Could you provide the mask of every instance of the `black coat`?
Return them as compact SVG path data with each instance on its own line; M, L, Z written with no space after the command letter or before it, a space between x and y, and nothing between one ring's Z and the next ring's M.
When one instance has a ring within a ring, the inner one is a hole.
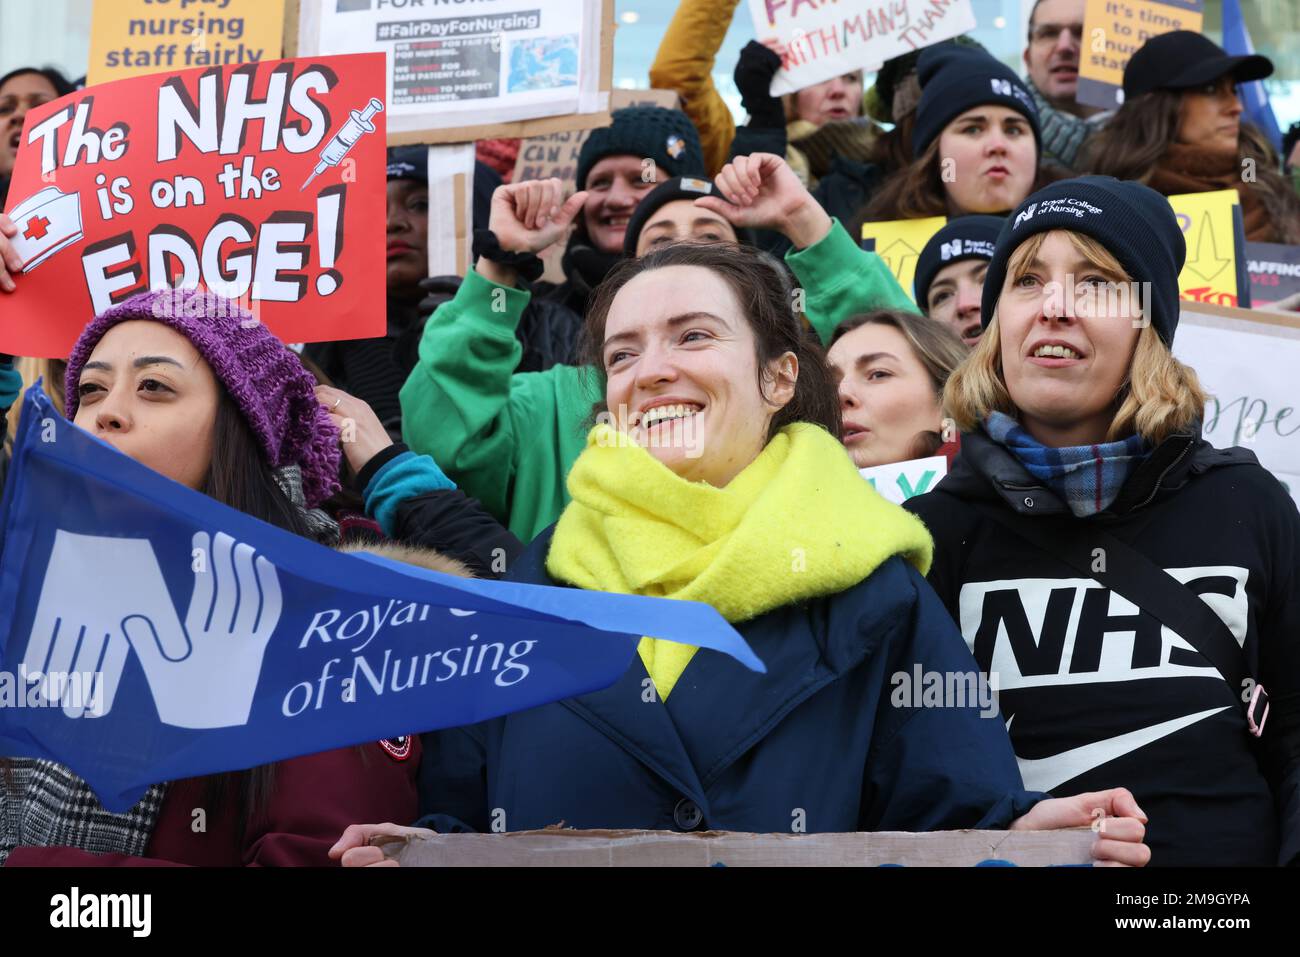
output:
M952 471L934 490L905 503L929 526L937 546L929 580L958 623L981 668L999 675L1002 708L1027 786L1065 795L1118 786L1130 788L1150 819L1147 835L1153 864L1262 865L1300 861L1300 513L1283 487L1244 449L1217 450L1191 432L1168 438L1133 472L1110 508L1093 518L1075 519L1061 500L1007 451L980 431L965 435ZM1272 710L1259 746L1247 733L1242 694L1250 690L1230 686L1206 658L1141 608L1010 532L974 507L977 502L1031 516L1058 516L1090 547L1089 529L1103 528L1198 593L1241 642L1247 672L1268 688Z
M524 549L523 544L491 515L479 502L458 489L442 489L411 496L402 500L397 507L392 539L403 544L433 550L444 556L463 562L477 578L501 578L512 568ZM353 486L363 492L377 472L395 457L410 450L403 444L395 443L374 456L358 473Z

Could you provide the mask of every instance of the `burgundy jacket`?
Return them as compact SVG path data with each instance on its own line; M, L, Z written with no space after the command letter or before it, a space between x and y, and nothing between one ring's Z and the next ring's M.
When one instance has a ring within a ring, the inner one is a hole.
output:
M404 825L418 818L417 775L420 759L420 741L418 735L329 751L279 762L267 807L246 826L242 841L237 833L237 809L232 800L219 812L207 811L205 831L195 832L195 809L208 806L206 778L173 782L167 791L144 858L118 854L97 855L72 847L16 847L7 858L6 866L332 866L326 854L349 824L393 821Z

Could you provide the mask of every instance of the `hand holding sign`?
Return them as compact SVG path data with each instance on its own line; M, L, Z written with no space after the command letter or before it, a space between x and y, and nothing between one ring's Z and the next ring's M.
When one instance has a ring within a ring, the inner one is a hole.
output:
M702 197L694 203L722 216L737 227L773 229L782 233L798 248L805 248L825 237L833 225L830 217L812 196L783 158L767 152L736 157L718 173L715 182L730 204L714 197Z
M271 61L142 76L106 83L46 103L28 112L8 192L8 225L0 227L0 289L22 288L0 315L0 352L43 357L66 356L88 318L141 291L201 286L242 304L285 342L314 342L381 334L384 317L364 307L382 296L384 205L384 58L380 53L345 57Z
M154 586L143 590L155 599L153 605L127 617L121 626L142 664L162 722L179 727L201 729L238 726L247 723L266 649L281 613L281 595L276 569L265 557L254 558L254 549L218 532L209 551L209 534L199 531L193 536L194 588L184 626L178 618L155 559L144 563L141 570Z
M13 292L16 287L10 274L19 272L22 264L21 259L10 240L18 231L16 226L8 216L0 213L0 289L6 292Z
M371 844L372 838L381 837L403 840L411 838L432 838L436 832L424 828L404 826L391 823L377 824L357 824L349 825L328 853L329 859L338 861L345 867L401 866L395 858L386 858L380 846Z

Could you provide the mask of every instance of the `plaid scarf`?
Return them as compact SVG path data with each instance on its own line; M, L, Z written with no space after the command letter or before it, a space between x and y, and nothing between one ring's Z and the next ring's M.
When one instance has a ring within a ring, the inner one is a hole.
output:
M0 761L0 866L16 846L71 847L97 854L117 853L135 856L144 855L159 815L166 789L165 784L151 786L141 801L125 813L119 814L106 811L84 781L64 766L42 759L16 758Z
M1032 82L1026 82L1039 114L1043 158L1054 159L1070 169L1074 168L1083 144L1091 135L1099 130L1111 113L1097 114L1087 118L1078 117L1052 106Z
M1056 448L1043 445L1031 436L1010 416L994 411L985 418L984 428L989 437L1007 449L1030 474L1042 481L1062 498L1076 517L1087 517L1105 510L1115 499L1131 473L1150 452L1139 435L1134 435L1119 441L1083 446Z

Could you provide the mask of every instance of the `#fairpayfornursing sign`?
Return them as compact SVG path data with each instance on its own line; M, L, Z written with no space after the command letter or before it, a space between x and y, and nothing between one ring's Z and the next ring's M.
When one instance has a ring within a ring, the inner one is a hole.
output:
M602 63L602 31L612 6L609 0L304 0L299 25L299 53L329 54L384 51L388 62L387 94L389 142L465 142L488 135L527 135L523 130L494 130L494 126L576 114L595 114L586 126L599 124L608 105L608 79L601 76L613 67Z

